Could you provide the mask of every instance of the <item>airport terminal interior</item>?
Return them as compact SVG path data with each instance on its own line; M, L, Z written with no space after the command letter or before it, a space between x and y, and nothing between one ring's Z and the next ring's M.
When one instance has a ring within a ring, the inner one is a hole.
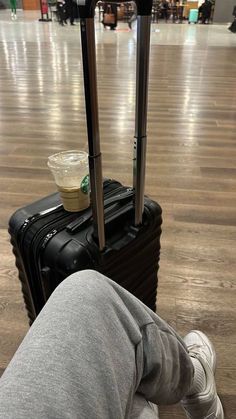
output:
M183 336L191 329L200 329L209 336L214 343L218 358L216 378L219 393L224 406L226 419L236 418L236 187L236 34L228 29L233 21L233 0L226 1L228 15L216 1L213 5L215 9L204 23L199 12L197 22L188 21L191 9L199 10L199 2L181 2L181 15L170 3L167 19L162 9L153 10L151 35L146 180L145 193L161 205L163 212L157 312ZM16 13L11 11L6 3L0 2L0 192L0 376L27 332L29 326L8 231L8 219L18 209L56 191L56 185L47 166L47 157L63 150L78 149L87 151L87 139L79 17L75 17L72 26L69 18L61 24L55 4L39 3L26 1L17 5ZM116 179L127 185L132 185L132 168L135 104L136 29L137 23L135 19L130 23L132 8L127 12L120 6L115 30L103 24L103 4L98 4L95 24L101 145L103 160L103 176ZM182 419L186 416L178 405L160 407L160 419Z

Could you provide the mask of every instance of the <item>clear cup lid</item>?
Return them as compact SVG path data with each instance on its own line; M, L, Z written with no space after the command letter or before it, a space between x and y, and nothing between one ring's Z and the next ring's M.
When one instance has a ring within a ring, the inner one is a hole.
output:
M87 165L88 163L88 155L87 153L83 151L74 150L70 150L68 151L60 152L55 154L48 157L48 167L51 169L63 169L70 168L74 167L75 168L81 165Z

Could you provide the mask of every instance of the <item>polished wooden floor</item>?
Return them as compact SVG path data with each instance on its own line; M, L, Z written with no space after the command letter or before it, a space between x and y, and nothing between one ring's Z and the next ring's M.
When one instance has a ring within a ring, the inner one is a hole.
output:
M193 328L201 329L213 339L218 355L217 384L225 409L227 419L236 419L236 306L235 302L236 250L236 73L235 38L222 25L209 28L192 27L172 28L168 25L153 26L150 73L149 116L146 193L161 203L164 217L158 303L158 312L183 335ZM7 231L8 218L16 209L54 191L55 187L46 165L47 156L55 152L71 148L86 149L86 132L79 34L79 27L60 28L54 23L49 26L21 16L18 22L11 23L6 15L0 15L0 186L1 190L0 215L0 373L4 370L27 330L28 326ZM97 43L101 132L104 166L104 175L114 177L127 184L132 182L131 177L135 79L133 73L135 66L135 35L123 27L116 33L105 32L97 25ZM185 418L178 405L160 409L162 419Z

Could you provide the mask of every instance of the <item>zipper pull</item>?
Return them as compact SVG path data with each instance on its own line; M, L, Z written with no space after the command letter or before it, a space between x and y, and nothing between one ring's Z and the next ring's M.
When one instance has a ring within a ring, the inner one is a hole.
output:
M45 249L47 244L52 237L57 234L58 231L55 228L54 230L47 234L41 246L42 249Z

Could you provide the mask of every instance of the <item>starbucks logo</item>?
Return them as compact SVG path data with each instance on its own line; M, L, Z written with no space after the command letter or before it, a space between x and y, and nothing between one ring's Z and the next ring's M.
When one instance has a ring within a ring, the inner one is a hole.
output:
M89 180L89 175L86 175L83 179L81 183L81 190L84 194L88 194L89 190L90 183Z

